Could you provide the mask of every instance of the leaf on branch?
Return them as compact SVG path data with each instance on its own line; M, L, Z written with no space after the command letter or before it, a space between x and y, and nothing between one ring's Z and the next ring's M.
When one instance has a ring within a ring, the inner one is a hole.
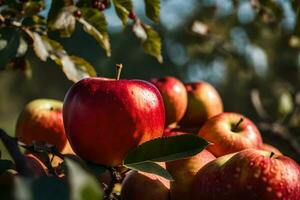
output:
M60 57L60 58L62 69L66 75L68 79L74 81L72 82L76 82L84 78L90 77L94 77L96 76L96 72L92 66L92 65L83 59L75 56L71 56L65 55L63 56Z
M104 14L95 9L89 8L84 8L82 9L81 10L82 14L82 18L78 18L78 22L80 22L83 26L84 31L89 34L96 39L101 46L106 52L106 56L111 56L111 49L110 45L109 36L107 32L107 23Z
M142 144L136 148L130 151L125 158L123 163L126 167L146 172L150 172L162 176L162 172L164 174L163 177L170 179L161 169L157 169L158 167L152 163L155 162L166 162L186 158L194 155L202 151L208 144L208 142L201 138L195 135L191 134L185 134L176 136L160 138L149 141Z
M77 163L73 160L66 158L65 161L68 168L68 178L70 185L70 198L74 200L82 200L89 199L102 200L103 198L103 193L101 188L95 177L94 177L86 171Z
M115 10L118 16L122 22L123 26L125 27L127 25L128 17L131 12L133 12L133 4L131 0L113 0L113 5L114 3Z
M35 32L31 33L31 34L34 40L33 44L34 50L36 54L42 61L46 61L49 56L53 61L57 64L61 66L63 71L69 80L76 82L84 78L95 76L96 76L96 72L92 65L90 64L82 58L81 58L74 56L69 56L61 44L56 41L52 40L45 36L40 36L38 33Z
M24 15L28 16L32 16L39 13L44 6L44 1L42 0L32 0L28 1L22 4L22 9L24 13Z
M157 23L159 23L160 19L159 20L160 14L160 0L145 0L145 8L147 17L148 17L152 20Z
M75 30L76 20L76 19L73 13L75 12L77 8L74 6L68 6L60 9L59 13L57 15L54 19L49 21L49 29L53 31L59 31L61 37L70 37L74 31Z
M143 48L146 53L153 56L161 63L163 62L163 58L161 54L161 40L158 33L150 26L142 23L141 21L137 20L133 27L133 31L138 38L141 39Z
M17 55L20 44L21 33L20 32L18 29L6 28L2 28L0 31L0 69L3 69L9 61Z

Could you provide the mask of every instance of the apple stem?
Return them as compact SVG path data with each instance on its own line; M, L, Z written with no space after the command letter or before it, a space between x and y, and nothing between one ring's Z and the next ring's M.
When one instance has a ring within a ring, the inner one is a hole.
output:
M240 119L232 129L233 132L236 132L239 126L243 121L245 119L241 118Z
M276 154L274 152L271 152L269 157L271 158Z
M123 66L122 64L116 64L116 80L119 80L120 78L121 73Z

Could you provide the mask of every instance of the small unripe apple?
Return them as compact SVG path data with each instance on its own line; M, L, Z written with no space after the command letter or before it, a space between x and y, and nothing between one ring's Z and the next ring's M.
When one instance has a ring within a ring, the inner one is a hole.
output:
M176 125L176 123L180 121L184 115L185 112L187 107L187 92L184 85L181 81L176 78L171 76L167 76L159 79L151 79L150 82L154 84L158 89L163 97L165 109L165 122L166 126L172 125Z
M191 190L192 200L258 200L273 200L277 199L298 200L300 196L300 169L298 164L288 157L274 154L266 151L254 149L247 149L236 153L223 156L209 163L199 170L192 184Z
M124 200L169 200L169 196L170 182L167 180L163 178L153 174L141 172L134 171L130 171L126 176L122 184L121 195L121 199Z
M62 112L63 102L51 99L37 99L28 103L20 115L17 122L16 129L16 137L22 142L26 144L30 144L34 141L48 143L54 145L60 151L65 147L67 143L67 139L65 134L63 121L62 116Z
M194 128L200 128L206 120L214 116L223 112L223 105L222 100L218 92L213 86L206 82L196 82L192 83L186 83L185 85L187 92L188 96L188 100L187 109L183 118L179 123L181 127Z
M243 150L249 148L255 148L260 149L262 145L262 138L259 131L253 122L249 119L244 116L237 113L222 113L206 121L200 130L198 134L201 138L202 137L212 144L206 148L217 157Z

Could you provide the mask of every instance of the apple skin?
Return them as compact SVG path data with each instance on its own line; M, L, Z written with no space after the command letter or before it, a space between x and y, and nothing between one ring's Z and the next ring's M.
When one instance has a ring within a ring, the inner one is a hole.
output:
M236 153L223 156L209 163L199 170L193 183L191 188L192 200L236 200L240 199L247 200L275 200L279 199L298 200L300 197L300 169L297 163L288 157L279 155L275 155L271 157L270 152L254 149L247 149Z
M184 199L189 200L190 198L190 188L196 174L201 168L209 162L215 159L214 155L208 151L204 149L199 153L195 155L188 158L169 162L166 163L166 168L172 176L174 180L170 184L170 195L172 200L180 200ZM165 137L185 134L187 133L175 131L166 130L164 134Z
M193 83L186 83L185 86L187 91L188 97L188 103L187 108L185 114L183 118L179 123L181 127L196 128L200 128L206 120L214 116L223 112L223 105L222 100L219 94L215 88L207 82L195 82Z
M165 122L166 126L172 125L176 125L177 122L181 120L184 115L185 112L187 107L187 93L186 89L184 85L181 81L174 77L170 76L168 76L158 79L154 79L148 80L152 83L157 87L163 97L165 109Z
M34 141L43 142L51 144L56 146L56 147L60 152L66 146L67 142L67 138L65 134L63 121L62 114L62 110L63 104L61 101L50 99L37 99L30 102L26 105L24 109L21 113L17 121L16 130L16 137L22 142L26 144L30 144Z
M237 113L230 113L226 112L218 115L208 120L202 127L197 134L201 137L212 143L206 148L217 157L219 157L231 153L243 150L249 148L255 148L260 149L262 146L262 138L259 131L253 122L244 116ZM232 131L233 128L242 118L243 120L235 131Z
M279 151L281 150L279 150L275 147L269 144L265 143L264 142L261 148L261 150L263 150L275 153L277 155L284 155Z
M116 166L121 164L128 151L142 143L162 136L165 121L164 106L163 100L158 90L155 86L148 82L140 80L112 80L100 78L85 78L73 85L66 95L63 108L63 117L67 136L74 152L83 159L95 163L110 166Z
M159 176L152 174L143 172L131 171L126 175L126 176L124 180L123 180L121 192L121 199L124 200L168 200L170 199L169 195L170 195L169 191L170 187L170 182L167 180Z

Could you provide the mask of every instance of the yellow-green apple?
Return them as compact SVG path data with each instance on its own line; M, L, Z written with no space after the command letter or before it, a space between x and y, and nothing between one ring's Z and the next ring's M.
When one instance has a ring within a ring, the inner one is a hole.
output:
M213 144L206 148L217 157L249 148L256 148L260 149L262 145L262 138L259 131L253 122L249 119L244 116L237 113L222 113L206 121L198 133L199 137L200 136Z
M165 109L165 122L166 126L174 126L183 117L187 107L187 93L186 89L184 85L181 81L174 77L170 76L168 76L158 79L151 79L150 82L154 84L158 89L163 97Z
M211 161L215 159L215 156L208 151L204 149L204 150L197 154L191 157L184 159L168 162L166 164L166 168L170 173L172 176L174 180L170 184L170 196L172 200L184 200L182 199L189 200L190 198L190 188L194 178L197 172L206 164ZM164 136L168 137L169 136L174 136L183 134L187 134L183 132L172 131L168 131L164 133Z
M63 116L66 134L75 153L83 159L95 163L110 166L116 166L121 164L128 151L142 143L155 138L161 137L163 133L165 118L164 104L161 95L156 87L152 84L146 81L138 80L120 80L108 79L96 77L97 78L85 78L73 85L69 90L65 97L63 109Z
M50 99L37 99L28 103L24 109L21 113L17 121L16 130L16 135L18 139L22 142L26 144L30 144L34 141L42 142L51 144L56 146L59 151L63 150L67 144L67 138L65 134L63 121L62 116L62 110L63 104L61 101Z
M261 148L261 150L263 150L275 153L277 155L284 155L279 151L281 150L279 150L275 147L269 144L265 143L264 142Z
M170 183L169 181L159 176L153 174L142 172L132 171L128 173L123 181L122 185L121 194L121 199L124 200L168 200L170 199L169 195Z
M196 82L192 83L186 83L185 86L187 91L188 97L188 102L187 109L183 118L179 123L181 127L200 128L205 121L210 118L214 116L223 112L223 105L222 100L218 92L213 86L206 82Z
M266 151L254 149L247 149L236 153L223 156L209 163L199 170L192 184L191 190L192 200L240 200L238 199L247 200L281 200L285 199L292 200L298 200L300 196L300 169L298 164L288 157L274 154Z

